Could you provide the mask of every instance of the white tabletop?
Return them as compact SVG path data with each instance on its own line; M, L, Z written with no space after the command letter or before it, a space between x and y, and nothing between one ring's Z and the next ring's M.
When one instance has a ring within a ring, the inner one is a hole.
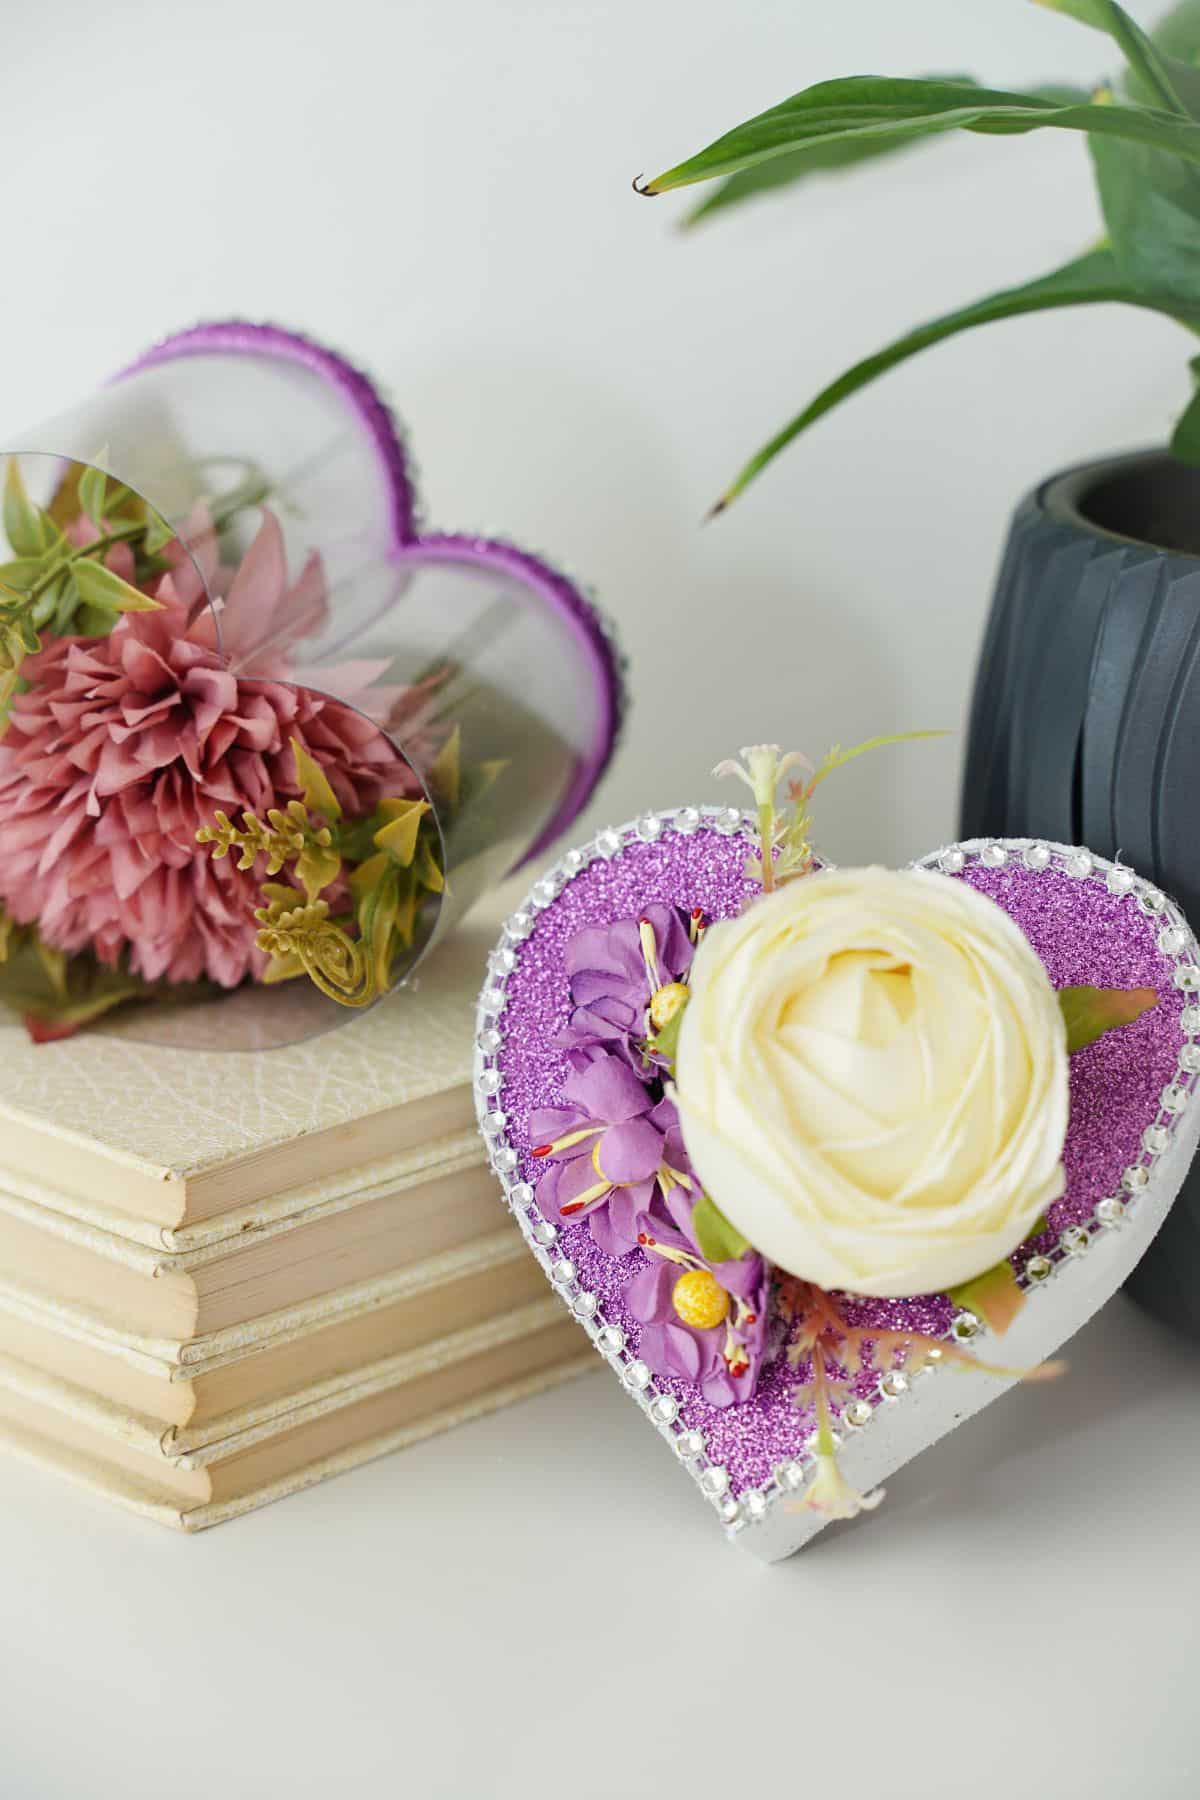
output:
M406 1800L649 1800L660 1795L833 1794L900 1800L945 1793L985 1800L1184 1800L1198 1791L1200 1742L1193 1703L1200 1595L1196 1492L1200 1482L1199 1353L1118 1299L1074 1342L1064 1380L1010 1393L895 1478L880 1513L829 1531L792 1561L768 1569L729 1545L669 1453L603 1372L194 1539L172 1536L16 1462L0 1463L0 1787L8 1800L199 1800L202 1795L404 1795Z

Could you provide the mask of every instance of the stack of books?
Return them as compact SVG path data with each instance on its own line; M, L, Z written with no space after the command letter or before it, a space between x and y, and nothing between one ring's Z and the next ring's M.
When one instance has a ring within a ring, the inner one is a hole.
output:
M164 1049L100 1031L40 1047L0 1014L0 1444L160 1521L189 1531L217 1523L567 1378L593 1360L504 1212L474 1126L470 1083L476 997L496 924L493 909L428 957L414 988L322 1038L263 1054Z

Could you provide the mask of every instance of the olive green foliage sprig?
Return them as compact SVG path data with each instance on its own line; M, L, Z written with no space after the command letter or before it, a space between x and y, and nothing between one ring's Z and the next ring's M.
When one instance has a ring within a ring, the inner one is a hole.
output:
M712 509L722 511L783 450L827 413L892 369L933 345L992 322L1067 307L1120 303L1168 317L1193 334L1200 329L1200 0L1178 0L1148 32L1115 0L1037 0L1091 30L1083 82L1043 84L1025 91L989 87L967 76L921 75L914 78L867 75L820 81L728 131L688 159L636 187L654 195L700 183L713 183L689 224L766 194L862 167L935 138L949 155L965 133L982 134L1000 156L1011 139L1035 132L1074 136L1087 144L1105 230L1098 243L1089 217L1067 225L1071 236L1089 246L1059 266L937 315L840 372L742 466ZM1171 450L1182 461L1200 464L1200 388L1195 388L1175 427ZM1095 77L1100 55L1122 64L1111 80ZM737 318L719 324L725 341L738 342ZM1191 375L1200 383L1200 358L1192 358Z
M236 853L240 870L249 870L263 859L262 905L255 910L259 947L270 959L263 979L268 985L306 975L322 992L342 1005L364 1007L390 986L395 956L412 945L422 896L444 889L437 832L428 800L385 796L369 815L347 820L326 775L296 740L292 740L295 774L304 798L267 811L265 821L246 811L237 825L222 811L197 832L197 842L212 845L214 861ZM430 772L435 791L457 792L459 784L459 734L452 732ZM326 895L344 876L349 900L335 915ZM270 880L285 870L299 886Z
M2 510L4 534L15 556L0 564L0 735L4 728L11 699L19 687L23 662L42 648L42 636L107 636L123 612L160 610L160 603L106 567L105 558L119 544L128 545L134 554L136 579L144 581L170 568L159 554L174 533L130 490L92 465L68 484L72 491L72 516L87 515L98 535L86 545L72 544L58 522L59 504L46 509L34 503L25 488L16 456L7 461Z

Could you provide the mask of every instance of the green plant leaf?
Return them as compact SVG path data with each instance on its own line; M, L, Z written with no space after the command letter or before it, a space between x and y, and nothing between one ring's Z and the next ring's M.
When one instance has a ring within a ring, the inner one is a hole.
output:
M374 833L374 843L380 849L385 851L402 867L411 866L416 851L419 827L422 819L430 810L429 802L413 799L384 799L377 810L387 822Z
M1200 170L1180 159L1119 142L1094 138L1089 145L1113 257L1122 275L1138 290L1186 304L1200 294Z
M176 538L175 529L155 511L149 511L142 543L143 549L148 556L155 556Z
M1200 464L1200 358L1194 358L1190 364L1195 387L1192 397L1175 426L1170 445L1171 454L1181 461Z
M12 549L19 558L38 558L43 554L50 540L41 510L34 505L25 488L17 457L11 456L8 460L4 486L3 513L4 530Z
M1169 57L1115 0L1035 0L1047 9L1062 12L1104 33L1117 43L1129 64L1133 80L1126 85L1140 101L1188 116L1174 80Z
M678 1041L686 1009L686 1003L672 1016L659 1032L648 1040L648 1048L663 1059L667 1063L673 1065L678 1052Z
M0 564L0 584L24 596L28 591L45 573L45 564L42 559L33 557L23 557Z
M920 133L904 139L862 139L810 144L751 166L720 181L681 221L688 229L718 213L782 187L791 186L807 178L838 174L910 149L931 133ZM1089 98L1089 90L1065 85L1045 85L1031 90L1036 96L1052 99L1061 104L1085 104ZM924 77L929 80L953 80L963 84L976 85L970 76Z
M1158 1003L1154 988L1108 989L1086 986L1070 986L1058 991L1059 1004L1066 1027L1068 1054L1074 1054L1107 1033L1134 1022Z
M1200 124L1159 109L1105 102L1064 103L1035 95L976 87L970 82L858 76L820 83L743 123L688 159L653 179L639 191L652 195L733 173L810 144L900 141L956 129L1015 136L1044 127L1110 136L1200 162Z
M1000 320L1067 306L1115 302L1140 306L1164 314L1193 330L1200 329L1200 292L1190 301L1177 296L1160 297L1138 291L1121 272L1110 249L1100 249L1089 253L1041 278L994 294L929 322L852 366L818 393L806 408L749 460L713 508L717 513L730 503L790 444L820 418L879 377L925 349L975 327Z
M1180 0L1180 3L1169 9L1150 30L1149 37L1161 54L1183 64L1194 64L1200 49L1200 0Z
M751 1248L750 1243L724 1215L708 1195L702 1195L695 1206L692 1216L692 1228L702 1255L710 1264L739 1259Z
M323 770L304 749L296 738L292 738L291 743L294 761L296 780L301 789L305 805L310 812L318 813L332 823L342 818L342 808Z
M145 594L125 581L101 563L83 557L72 562L72 575L81 600L86 606L114 612L145 612L162 610L162 603Z
M97 528L102 528L106 513L108 478L104 471L94 465L89 465L80 478L78 485L79 502L83 511Z
M998 1336L1006 1332L1024 1306L1026 1297L1009 1262L1005 1260L981 1274L949 1290L948 1297L959 1307L977 1314Z

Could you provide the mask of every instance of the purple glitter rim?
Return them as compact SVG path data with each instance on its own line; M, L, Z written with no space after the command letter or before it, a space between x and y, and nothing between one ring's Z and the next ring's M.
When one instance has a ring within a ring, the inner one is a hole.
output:
M578 926L610 921L653 899L700 904L714 917L735 911L746 891L743 835L694 810L688 825L681 814L657 813L573 853L535 889L500 942L516 959L508 977L493 975L480 1007L480 1028L497 1027L496 1046L480 1044L477 1068L495 1067L503 1079L491 1101L478 1089L481 1116L493 1105L503 1113L503 1138L489 1130L492 1159L535 1254L627 1386L639 1326L622 1309L621 1292L640 1252L619 1260L596 1249L584 1224L562 1226L551 1251L539 1246L536 1203L511 1192L514 1182L535 1182L540 1168L528 1155L528 1114L537 1106L556 1103L563 1059L548 1046L569 1007L562 953ZM989 894L1023 925L1058 986L1090 980L1158 989L1160 1006L1124 1031L1087 1047L1072 1062L1072 1122L1066 1147L1067 1191L1050 1209L1051 1231L1022 1245L1012 1259L1022 1276L1036 1253L1049 1271L1069 1255L1068 1238L1105 1225L1101 1197L1129 1188L1128 1202L1149 1174L1143 1129L1163 1121L1159 1090L1167 1082L1195 1086L1179 1056L1182 1006L1200 971L1176 981L1183 959L1197 958L1196 946L1176 908L1130 872L1058 846L1038 845L1033 863L1024 864L1025 843L1009 843L1002 869L976 862L977 844L960 847L952 873ZM702 1433L703 1449L684 1457L708 1497L750 1496L760 1517L778 1482L777 1470L808 1453L806 1421L789 1400L793 1378L779 1356L765 1368L755 1400L742 1408L710 1409L687 1384L655 1377L649 1392L673 1400L677 1429ZM946 1295L892 1301L852 1301L856 1321L946 1333L955 1311ZM1159 929L1185 926L1178 956L1156 941ZM615 1351L594 1336L615 1326L623 1335ZM881 1399L870 1378L854 1390L874 1406ZM705 1487L704 1475L714 1466L723 1486ZM567 1257L570 1277L554 1273Z
M179 357L221 353L266 355L297 363L337 388L363 423L386 472L391 500L390 532L395 560L463 563L478 568L497 568L520 579L563 621L584 658L594 683L598 717L593 742L578 760L563 799L539 837L515 867L522 867L562 835L590 800L611 759L622 725L626 700L619 655L591 602L575 583L544 560L514 544L468 534L420 533L417 523L417 497L402 440L392 413L369 378L342 356L306 336L269 323L231 320L204 322L166 337L119 373L117 380Z

